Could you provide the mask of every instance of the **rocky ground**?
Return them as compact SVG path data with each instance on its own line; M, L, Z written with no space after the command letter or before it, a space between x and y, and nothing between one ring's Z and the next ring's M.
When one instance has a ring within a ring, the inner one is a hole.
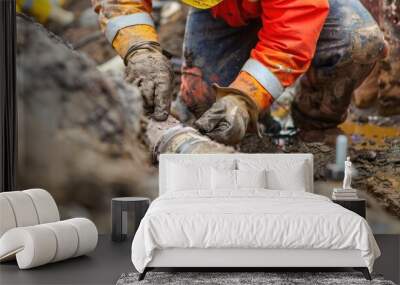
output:
M343 132L349 137L350 143L349 152L355 167L358 171L358 175L354 180L353 187L372 194L387 211L400 218L400 116L394 116L399 108L398 101L397 86L399 77L393 76L399 62L390 62L388 65L387 60L380 63L380 69L368 83L363 86L359 93L366 92L373 98L366 105L366 110L360 110L353 106L348 121L341 127ZM88 180L99 178L91 172L88 178L81 180L75 179L68 183L64 181L61 188L56 179L50 179L45 175L40 176L45 182L45 186L56 188L75 195L64 204L73 208L81 200L86 200L83 204L88 205L92 215L99 215L103 217L103 229L107 231L108 225L104 219L109 213L98 213L90 193L81 189L88 188L101 187L99 195L106 194L102 205L106 204L111 195L136 195L150 190L150 197L156 194L144 183L138 182L140 177L146 177L149 181L155 178L155 169L150 166L151 162L149 153L140 142L138 142L134 162L143 165L144 173L133 170L135 165L128 162L132 157L132 152L128 155L121 148L108 146L101 148L106 154L107 160L96 160L98 164L110 163L114 166L108 170L102 166L103 172L118 173L113 179L107 180L106 187L99 186L105 179L93 183ZM101 64L117 55L99 31L95 16L88 10L91 1L70 0L65 8L74 12L76 16L74 23L67 27L60 27L51 22L47 27L67 41L73 47L87 56L92 61L90 65ZM249 134L237 149L243 152L305 152L314 154L314 176L317 181L324 181L329 179L326 173L327 165L335 161L335 149L330 145L318 142L306 143L294 137L288 143L278 145L269 137L258 138ZM187 8L169 10L166 18L160 10L156 9L155 17L159 26L160 38L163 48L169 51L174 57L176 76L176 94L179 87L179 66L182 53L181 49L183 38ZM19 174L23 185L30 186L32 175L27 175L28 171L25 167ZM380 94L387 94L391 96L371 95L370 89L381 90ZM141 131L136 130L138 139ZM322 137L330 134L319 133ZM97 167L92 163L88 167ZM355 98L354 105L359 105ZM80 136L85 129L80 129ZM65 193L59 197L66 197ZM390 117L382 117L383 114ZM107 177L113 176L108 173Z

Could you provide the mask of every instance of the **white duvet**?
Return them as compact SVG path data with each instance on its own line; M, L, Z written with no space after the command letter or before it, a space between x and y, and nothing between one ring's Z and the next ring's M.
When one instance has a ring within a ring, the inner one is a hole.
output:
M141 222L132 244L132 261L136 269L141 273L152 258L155 249L176 248L247 248L332 249L359 249L367 267L372 271L374 260L380 255L380 251L373 236L370 228L365 219L354 213L332 202L326 197L305 192L249 189L231 192L210 193L194 191L187 191L166 193L155 200Z

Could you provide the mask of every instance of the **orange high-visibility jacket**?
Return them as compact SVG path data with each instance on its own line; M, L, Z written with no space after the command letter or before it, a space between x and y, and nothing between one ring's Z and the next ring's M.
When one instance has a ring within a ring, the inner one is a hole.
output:
M292 84L301 75L306 72L310 65L316 49L316 44L329 10L328 0L225 0L211 9L213 16L225 20L230 26L235 27L244 26L250 19L261 18L262 26L258 35L259 41L252 51L249 59L243 67L241 72L231 86L243 90L255 100L261 110L266 108L283 92L284 88ZM144 41L158 41L157 36L151 16L151 0L92 0L95 10L99 15L101 26L106 36L118 53L124 58L131 45Z

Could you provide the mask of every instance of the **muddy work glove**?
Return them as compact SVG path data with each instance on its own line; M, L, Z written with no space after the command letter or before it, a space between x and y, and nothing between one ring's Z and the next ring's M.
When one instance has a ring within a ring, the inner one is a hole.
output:
M240 91L232 88L225 88L217 87L217 100L208 111L207 111L195 122L195 126L200 130L200 132L221 143L229 145L236 145L243 139L249 127L258 132L257 124L258 114L258 110L256 105L251 98L244 94Z
M151 117L159 121L165 121L169 115L173 85L174 74L170 63L167 57L162 52L158 43L144 43L130 49L125 58L126 69L125 74L127 82L135 84L140 89L144 102L144 107L148 114L152 114Z

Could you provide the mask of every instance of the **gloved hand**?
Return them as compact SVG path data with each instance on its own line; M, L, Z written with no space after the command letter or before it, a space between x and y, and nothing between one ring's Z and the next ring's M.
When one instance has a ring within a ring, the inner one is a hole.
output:
M257 124L258 116L258 108L251 98L244 94L240 91L232 88L223 88L217 87L217 100L208 111L205 112L194 124L200 131L216 141L229 145L234 145L240 142L244 137L249 126L250 126L258 132Z
M167 57L163 55L160 46L151 42L147 44L142 44L131 52L129 52L125 58L126 68L125 74L127 82L137 85L141 92L143 97L145 110L149 113L153 113L152 116L155 120L162 121L166 120L169 114L172 94L174 74L170 63Z

